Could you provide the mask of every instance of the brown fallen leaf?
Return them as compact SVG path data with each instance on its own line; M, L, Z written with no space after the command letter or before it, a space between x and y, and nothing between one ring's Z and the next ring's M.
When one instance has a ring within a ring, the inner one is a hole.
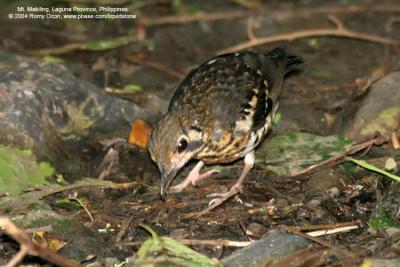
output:
M136 145L142 148L147 148L148 138L148 136L151 130L151 128L150 124L143 120L139 119L138 119L133 122L128 142L132 144Z

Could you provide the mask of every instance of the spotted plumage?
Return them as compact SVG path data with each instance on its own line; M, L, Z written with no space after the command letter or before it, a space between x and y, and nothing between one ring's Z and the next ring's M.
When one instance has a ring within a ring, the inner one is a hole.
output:
M212 58L190 72L177 89L171 100L168 112L163 117L155 126L150 134L149 147L150 155L157 164L162 174L161 193L165 193L171 181L178 171L191 159L196 159L200 161L182 184L174 187L174 191L182 191L189 183L193 184L204 177L199 172L203 164L226 163L245 157L245 169L238 181L242 180L254 163L254 150L260 143L266 135L271 127L273 118L278 106L278 100L281 93L285 74L294 66L302 62L299 58L287 55L283 49L277 48L266 54L254 52L245 52L233 54L228 54Z

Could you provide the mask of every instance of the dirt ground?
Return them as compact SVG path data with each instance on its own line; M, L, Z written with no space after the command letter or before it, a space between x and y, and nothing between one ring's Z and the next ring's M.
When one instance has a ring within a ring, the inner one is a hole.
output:
M399 20L400 6L397 0L376 2L367 0L351 1L228 1L168 1L121 1L121 6L131 5L138 19L130 21L74 21L40 22L7 20L3 13L0 28L0 49L22 55L38 57L50 56L60 59L78 77L95 84L110 94L136 103L153 115L149 123L154 123L166 110L170 96L184 76L193 68L221 51L250 40L257 41L266 36L278 38L245 49L267 52L275 47L283 47L292 54L300 56L306 61L299 71L287 77L279 110L283 117L267 138L271 138L293 132L306 132L321 136L342 135L353 122L354 115L369 89L364 86L377 70L383 75L400 69L398 47L389 43L391 39L399 41L400 31ZM123 145L114 147L119 156L114 170L104 178L118 183L138 182L138 187L120 190L85 187L77 190L80 197L86 199L94 221L90 222L86 211L59 207L57 200L65 198L70 192L51 195L46 200L57 213L74 217L91 229L103 229L107 226L116 230L103 234L106 242L115 242L118 234L120 250L116 257L120 259L132 255L149 235L139 224L147 224L160 235L196 240L226 240L247 241L259 238L273 229L300 232L311 226L353 223L359 226L357 230L320 237L313 244L309 260L295 266L359 266L367 257L394 258L400 256L400 251L396 245L400 240L400 234L391 235L381 229L368 227L370 220L378 213L382 198L391 186L391 182L376 174L350 164L332 164L298 176L280 175L257 165L246 178L244 192L221 206L198 218L192 216L207 207L209 201L208 194L225 190L233 185L243 166L243 161L221 166L221 173L197 187L191 187L180 194L169 194L164 201L159 198L159 171L151 161L146 149ZM97 177L105 170L100 167L106 153L99 140L91 140L82 154L71 156L80 157L87 167L84 173L64 175L67 182L73 182L88 177ZM90 51L77 48L60 53L37 51L117 36L133 36L135 40L116 48L98 51ZM208 256L220 259L231 254L237 247L209 245L191 245L193 249ZM400 154L387 146L372 147L367 156L382 166L382 158ZM109 88L121 88L131 83L140 88L137 92L118 93ZM4 260L9 259L16 251L16 245L3 240L4 246L8 246L9 253L0 256ZM193 162L178 175L175 182L186 176ZM328 251L317 261L317 248ZM115 136L128 137L128 130L116 132ZM16 7L10 1L4 5L8 11ZM305 33L304 37L292 38L291 33ZM74 1L59 1L59 5L73 5ZM322 29L328 29L327 33L316 34Z

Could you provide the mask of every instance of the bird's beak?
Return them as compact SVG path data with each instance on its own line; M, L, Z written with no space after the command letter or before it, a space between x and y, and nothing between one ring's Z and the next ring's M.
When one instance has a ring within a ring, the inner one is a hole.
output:
M161 185L160 194L162 198L164 198L172 181L176 174L178 170L173 170L169 172L163 172L161 176Z

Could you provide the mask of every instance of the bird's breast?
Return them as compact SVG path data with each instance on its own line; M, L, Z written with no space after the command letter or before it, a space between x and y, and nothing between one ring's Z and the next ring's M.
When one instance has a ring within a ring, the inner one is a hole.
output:
M207 163L224 163L233 161L241 157L241 152L245 149L248 139L247 134L237 135L236 136L234 132L220 129L215 130L209 139L209 140L204 147L197 156L198 159L202 160Z

